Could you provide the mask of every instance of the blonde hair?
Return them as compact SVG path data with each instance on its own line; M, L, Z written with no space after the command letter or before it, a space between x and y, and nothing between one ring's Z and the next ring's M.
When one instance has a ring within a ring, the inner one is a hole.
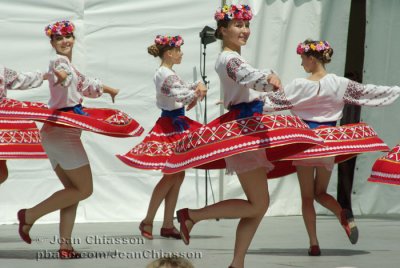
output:
M169 257L160 258L152 262L145 267L147 268L194 268L193 264L186 259L181 257L173 256Z

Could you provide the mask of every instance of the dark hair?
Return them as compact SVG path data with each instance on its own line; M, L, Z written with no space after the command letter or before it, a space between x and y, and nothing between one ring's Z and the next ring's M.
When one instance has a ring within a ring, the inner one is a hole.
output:
M304 55L309 56L313 56L324 64L330 63L333 53L333 49L330 47L322 51L309 50L309 51L303 53ZM306 40L302 43L306 45L309 44L315 44L321 41L319 41L308 39Z
M224 20L220 20L218 21L217 22L217 28L214 34L214 36L218 39L222 40L223 37L220 29L221 27L226 28L228 28L229 24L230 21Z
M165 52L174 48L174 47L167 45L151 44L147 49L149 54L155 57L159 57L162 58L164 53Z

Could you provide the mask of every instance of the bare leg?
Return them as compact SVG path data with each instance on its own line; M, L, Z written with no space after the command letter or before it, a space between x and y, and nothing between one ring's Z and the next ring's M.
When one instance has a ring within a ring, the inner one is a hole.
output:
M316 201L326 208L333 212L340 221L340 213L342 209L340 205L333 196L332 196L327 193L327 189L329 182L331 174L331 172L326 169L322 167L317 167L316 175L315 188L315 193L314 191Z
M162 202L166 197L169 192L173 187L175 183L175 178L176 174L169 174L171 175L164 174L162 178L158 183L154 189L151 198L147 212L147 214L142 223L149 224L144 226L144 230L151 233L152 232L152 228L151 224L152 224L157 211Z
M60 249L65 249L72 250L71 239L76 216L76 211L79 203L77 203L65 208L60 209L60 223L59 227L60 237L61 242L60 245ZM72 183L69 179L64 170L58 165L55 170L58 177L64 186L66 188L73 187Z
M240 268L244 267L244 258L259 224L266 212L269 204L269 197L266 173L264 168L259 168L237 175L248 200L234 199L222 201L212 205L199 209L189 211L189 216L195 223L206 219L223 218L241 218L237 228L234 255L231 265L236 268ZM192 222L186 220L186 224L189 230L193 227Z
M314 206L314 167L297 166L297 173L300 186L302 201L302 212L303 218L305 225L309 238L310 246L315 245L319 245L317 237L316 228L316 214Z
M8 170L6 162L6 160L0 160L0 184L1 184L6 181L6 180L8 177Z
M265 169L261 168L246 173L238 174L242 187L250 203L258 207L255 217L243 218L240 220L237 228L234 252L234 256L231 265L238 268L244 267L244 262L247 251L259 225L267 210L269 205L269 196L267 180Z
M173 185L168 192L165 198L164 219L162 228L174 228L173 219L177 201L179 194L180 188L183 181L184 180L185 172L179 172L181 173L173 174L174 178L173 180L175 181Z
M80 201L85 199L91 195L93 190L92 176L91 172L90 165L86 165L76 169L70 170L63 170L66 176L62 178L64 179L68 177L72 185L72 186L56 192L48 198L37 205L31 208L26 210L26 222L29 224L33 224L36 220L45 215L54 211L61 209L68 208L76 204ZM29 232L30 226L26 225L24 228L24 232ZM72 227L67 223L67 230ZM67 213L67 218L72 216ZM68 236L68 230L64 234ZM63 222L59 224L65 226ZM65 217L61 217L62 220ZM69 222L72 220L70 218Z

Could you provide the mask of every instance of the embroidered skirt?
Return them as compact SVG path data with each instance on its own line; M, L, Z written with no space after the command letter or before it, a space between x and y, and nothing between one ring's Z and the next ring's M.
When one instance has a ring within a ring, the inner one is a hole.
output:
M113 109L91 108L83 108L83 111L87 113L88 115L77 114L72 111L67 112L48 109L47 105L40 103L20 101L4 98L0 103L0 118L17 119L25 119L53 123L62 126L71 127L93 132L109 136L120 137L131 137L140 136L144 129L133 119L128 115L121 111Z
M272 162L303 151L318 144L322 144L322 140L297 116L281 115L269 115L254 113L253 116L240 119L236 119L240 111L238 110L232 110L207 124L185 135L177 144L173 155L168 160L163 171L168 174L177 172L209 163L234 155L250 151L262 149L266 149L267 159ZM284 167L292 165L284 163ZM286 171L280 171L276 173L286 173Z
M39 131L36 125L33 121L23 120L18 120L0 119L0 159L4 160L11 159L43 159L48 158L41 144L41 140Z
M309 165L312 161L317 167L320 162L323 167L326 163L320 158L334 157L334 163L340 163L362 153L384 151L388 151L389 147L381 140L371 126L364 123L358 123L354 124L350 124L332 127L324 126L313 129L316 135L324 140L325 144L313 147L295 155L290 156L284 159L295 160L300 160L309 159L306 164Z
M160 117L156 122L153 128L147 135L143 141L131 149L130 151L123 155L116 155L120 160L129 166L140 169L156 170L160 170L164 168L166 161L170 158L177 143L180 139L190 132L203 126L202 124L185 116L179 116L184 121L188 128L183 131L177 131L173 123L173 119L169 117ZM199 167L204 169L225 168L225 162L223 160L217 161L209 165L206 165Z
M367 181L371 182L394 185L400 185L400 144L398 144L386 155L376 160L372 168L371 176Z

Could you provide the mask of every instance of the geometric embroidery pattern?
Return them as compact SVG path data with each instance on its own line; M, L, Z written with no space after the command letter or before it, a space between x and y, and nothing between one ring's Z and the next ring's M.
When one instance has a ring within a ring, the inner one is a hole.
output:
M400 144L397 144L387 155L377 159L373 166L371 174L367 181L371 182L394 185L400 185Z
M356 124L352 124L335 127L322 127L313 129L317 136L318 136L324 140L324 144L310 148L298 154L291 156L285 159L296 160L320 157L326 157L335 156L335 163L338 163L348 159L356 154L370 152L383 151L387 151L388 149L387 145L379 138L373 128L364 123L360 123Z
M0 101L0 117L14 119L22 119L48 122L52 122L101 134L110 136L121 137L132 137L141 135L144 129L133 119L125 113L115 109L89 108L84 108L84 112L88 112L89 116L80 115L72 112L62 112L55 110L50 110L44 103L24 102L5 98Z
M40 134L38 129L34 130L28 130L24 129L26 130L6 130L0 131L0 143L1 145L8 144L40 144L41 140L40 138Z
M276 115L266 115L262 116L256 116L223 123L219 125L211 127L207 126L204 126L186 136L178 142L175 149L178 154L206 144L217 143L225 139L228 139L232 137L250 135L260 132L264 132L267 130L272 131L276 129L289 128L299 128L308 129L307 125L299 118L294 116Z
M0 159L10 159L41 158L39 159L47 158L46 154L41 146L41 142L39 130L37 128L35 123L31 121L21 120L0 120Z
M400 162L400 144L397 145L385 156L382 158L398 162Z

